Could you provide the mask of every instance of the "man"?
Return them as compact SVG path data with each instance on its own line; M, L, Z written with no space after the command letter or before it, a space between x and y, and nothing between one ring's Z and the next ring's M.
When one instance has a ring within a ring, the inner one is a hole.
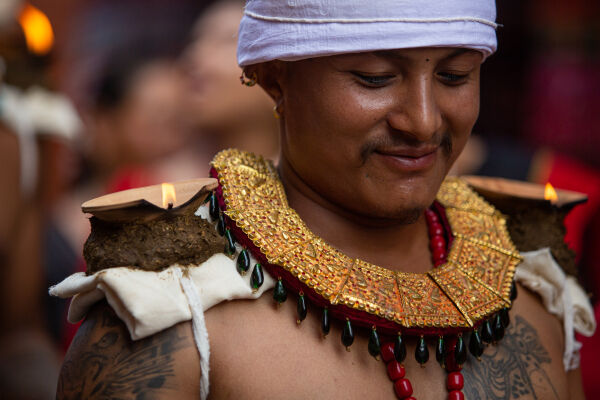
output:
M215 224L228 241L224 252L237 258L234 262L219 253L197 267L171 266L159 274L114 267L52 289L59 295L78 294L72 307L82 310L106 295L112 308L101 302L90 310L64 362L57 398L345 398L461 399L466 398L582 398L578 372L573 361L572 329L564 335L560 320L550 314L536 295L521 287L517 299L511 287L514 270L521 259L506 232L504 218L460 180L442 181L463 147L478 116L479 66L495 49L494 2L395 2L325 1L281 2L257 0L248 3L240 30L238 57L249 86L257 83L274 99L280 124L281 152L277 170L257 156L234 150L222 152L213 159L211 174L219 182L208 206L201 207L197 214ZM547 260L548 269L560 270L547 253L525 254L519 270ZM563 275L553 284L541 274L536 284L554 286L559 299L564 299ZM183 294L187 300L183 311L162 312ZM573 319L565 305L558 314L571 323ZM519 280L533 288L533 274Z

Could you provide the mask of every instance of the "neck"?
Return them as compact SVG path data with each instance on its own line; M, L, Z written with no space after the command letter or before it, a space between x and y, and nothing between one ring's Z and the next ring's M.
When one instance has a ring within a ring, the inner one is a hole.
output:
M296 211L311 230L337 249L351 257L358 258L379 266L398 271L423 273L433 268L429 246L429 239L426 222L423 214L419 216L417 220L410 223L403 221L377 220L364 215L357 215L332 203L308 186L283 157L279 167L279 172L290 206Z

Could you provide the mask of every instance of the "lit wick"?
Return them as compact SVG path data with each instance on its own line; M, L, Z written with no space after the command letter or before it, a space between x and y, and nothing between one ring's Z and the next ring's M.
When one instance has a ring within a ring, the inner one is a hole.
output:
M161 185L162 191L162 198L163 208L170 210L172 209L176 200L176 198L175 189L173 185L169 183L164 183Z
M550 201L551 204L555 205L558 201L558 196L555 190L552 185L548 182L545 187L544 194L544 199Z

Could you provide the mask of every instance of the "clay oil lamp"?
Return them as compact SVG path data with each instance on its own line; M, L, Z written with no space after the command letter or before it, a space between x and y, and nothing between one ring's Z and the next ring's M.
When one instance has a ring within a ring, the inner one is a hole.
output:
M87 265L87 273L93 273L103 269L124 266L149 270L161 270L175 263L182 265L201 263L211 255L223 251L225 243L209 222L195 215L196 210L207 201L217 183L216 179L206 178L142 187L109 194L85 202L82 206L82 212L90 214L91 233L84 246L84 255Z
M543 185L505 179L474 176L463 177L475 190L500 211L508 216L507 227L513 241L517 244L520 251L532 251L545 247L549 247L556 261L569 273L576 273L575 260L575 254L563 240L566 231L564 220L567 215L574 207L587 201L587 195L577 192L559 189L554 189L550 183Z
M81 205L83 213L88 213L99 219L109 222L116 222L149 221L153 219L192 213L206 200L211 192L217 185L217 180L210 178L206 178L170 183L166 183L121 191L105 195L85 202Z

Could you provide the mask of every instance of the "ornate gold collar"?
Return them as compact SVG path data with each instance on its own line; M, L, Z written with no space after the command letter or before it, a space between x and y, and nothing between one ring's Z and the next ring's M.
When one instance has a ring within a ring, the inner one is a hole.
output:
M521 258L507 232L505 218L458 178L449 178L444 181L436 198L444 206L454 239L446 263L426 273L407 273L392 271L345 255L328 244L309 230L296 212L288 205L284 190L274 166L260 157L250 153L230 149L218 153L212 162L218 178L226 208L225 213L244 233L266 258L268 262L282 267L333 305L343 305L381 317L407 328L467 328L510 304L510 289L515 269Z

